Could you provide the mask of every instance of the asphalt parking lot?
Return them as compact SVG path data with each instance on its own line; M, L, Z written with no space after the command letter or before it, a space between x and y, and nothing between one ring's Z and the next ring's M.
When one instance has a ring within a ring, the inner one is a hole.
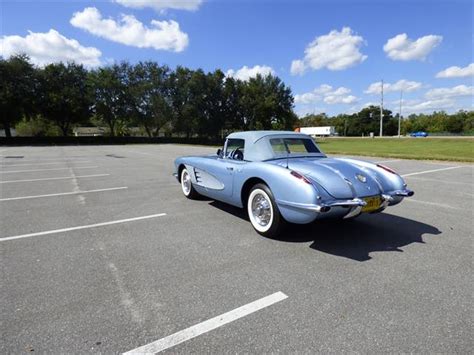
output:
M353 221L325 221L306 226L291 226L277 241L257 235L241 210L210 200L186 200L172 174L174 157L215 152L215 148L169 145L132 145L127 146L31 147L0 147L1 269L2 353L75 353L90 352L119 353L134 350L180 353L259 353L361 352L470 353L474 347L472 301L473 164L363 158L383 162L403 175L415 194L413 198L380 214L363 216Z

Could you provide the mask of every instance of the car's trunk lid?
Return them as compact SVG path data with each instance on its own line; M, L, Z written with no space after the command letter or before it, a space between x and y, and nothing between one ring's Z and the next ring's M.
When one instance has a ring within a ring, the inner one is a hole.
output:
M374 177L357 165L341 160L329 158L290 158L288 161L288 168L298 172L308 177L313 180L327 191L333 197L339 199L350 199L356 197L362 197L376 195L380 193L379 185ZM270 162L282 166L286 166L287 160L283 159Z

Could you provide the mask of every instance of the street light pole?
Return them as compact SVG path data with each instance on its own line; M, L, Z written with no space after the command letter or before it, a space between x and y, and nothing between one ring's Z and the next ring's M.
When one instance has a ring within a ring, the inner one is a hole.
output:
M401 129L401 123L402 105L402 100L403 90L401 90L400 93L400 102L399 109L398 126L398 136L400 139Z
M381 85L381 97L380 114L380 127L379 136L382 137L383 135L383 80L382 78Z

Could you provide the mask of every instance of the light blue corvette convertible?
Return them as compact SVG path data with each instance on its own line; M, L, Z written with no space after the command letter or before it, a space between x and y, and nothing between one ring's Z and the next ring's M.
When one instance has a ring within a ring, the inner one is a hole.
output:
M404 197L412 196L414 192L408 189L402 177L389 168L379 164L345 158L328 158L318 147L310 136L301 133L277 131L249 131L229 134L222 149L218 149L217 154L206 156L192 156L180 157L175 160L175 175L180 183L185 197L194 198L203 195L242 208L246 208L251 224L257 232L265 236L277 236L284 221L301 224L310 223L317 219L330 217L341 218L353 218L363 213L377 213L383 211L386 207L400 203Z

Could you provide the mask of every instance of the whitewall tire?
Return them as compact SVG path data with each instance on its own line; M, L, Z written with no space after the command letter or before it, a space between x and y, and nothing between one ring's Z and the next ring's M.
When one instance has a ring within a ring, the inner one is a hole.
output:
M193 186L190 174L186 168L183 168L181 171L180 179L182 191L185 196L190 199L194 199L200 195L195 191L195 190Z
M251 190L247 202L247 210L250 222L254 228L259 234L270 237L276 236L280 231L282 223L282 219L270 189L265 184L256 184Z

